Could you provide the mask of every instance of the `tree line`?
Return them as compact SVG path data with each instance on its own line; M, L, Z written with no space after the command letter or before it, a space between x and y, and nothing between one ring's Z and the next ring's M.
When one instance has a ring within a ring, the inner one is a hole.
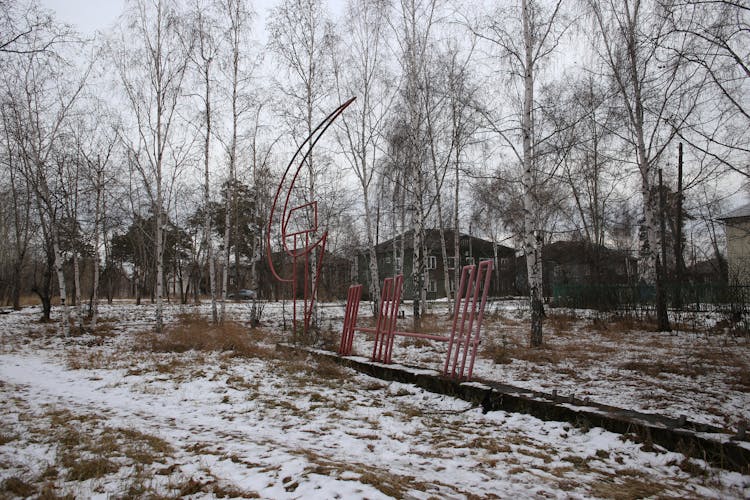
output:
M280 0L267 14L262 28L251 0L128 0L115 24L87 40L33 0L0 0L1 117L0 154L0 271L3 301L18 309L25 294L36 294L49 321L54 297L59 297L61 330L67 336L72 318L80 329L96 325L98 300L124 293L156 303L155 329L163 329L163 301L210 298L213 322L223 321L227 297L238 288L259 289L269 206L287 159L328 112L351 96L358 98L306 160L293 194L296 206L318 201L317 212L301 211L300 228L319 218L330 231L329 248L339 255L368 254L370 297L380 296L376 245L398 234L411 234L414 321L423 315L428 290L426 230L452 231L454 241L439 240L445 290L457 290L459 273L450 272L449 260L460 262L459 239L462 231L513 244L525 255L531 315L530 346L543 343L542 247L550 241L573 238L637 253L640 281L658 285L685 268L685 253L722 262L721 232L715 219L750 174L747 94L750 77L749 5L743 0L513 0L481 3L450 0L349 0L335 13L324 0ZM671 257L667 259L663 216L666 190L670 213ZM404 238L394 248L395 262L404 262ZM280 235L272 234L272 252L281 248Z

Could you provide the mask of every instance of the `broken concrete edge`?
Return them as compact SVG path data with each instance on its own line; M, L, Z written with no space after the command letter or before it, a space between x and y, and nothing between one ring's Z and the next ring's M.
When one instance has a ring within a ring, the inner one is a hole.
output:
M677 419L591 403L577 404L570 402L570 398L562 398L516 387L484 381L461 382L445 377L433 370L372 362L366 358L354 356L343 357L330 351L277 343L277 349L303 351L313 356L326 359L376 378L414 385L430 392L458 398L482 408L484 412L500 410L510 412L528 414L543 420L568 422L584 430L597 427L620 434L636 442L642 443L647 450L652 451L654 445L695 458L703 460L713 466L750 475L750 443L734 440L731 435L724 432L710 432L719 428L691 423L701 430L668 425Z

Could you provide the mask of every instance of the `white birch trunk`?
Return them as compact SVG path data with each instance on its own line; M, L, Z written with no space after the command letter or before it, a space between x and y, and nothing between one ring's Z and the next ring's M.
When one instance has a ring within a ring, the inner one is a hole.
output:
M204 221L204 234L207 251L207 263L209 270L209 282L211 303L212 323L217 324L219 320L218 316L216 296L216 277L213 246L211 235L212 230L210 208L210 155L211 119L210 70L210 59L204 60L204 77L205 93L204 97L205 111L205 127L206 125L204 144L204 204L205 208Z
M643 201L643 221L641 231L641 243L639 264L638 269L639 281L651 285L656 284L656 267L657 251L658 247L656 201L652 195L651 182L642 182L641 190Z
M262 254L261 249L261 243L263 240L263 233L262 229L263 225L259 223L260 219L260 196L258 168L257 124L257 115L256 117L256 131L253 135L253 191L254 199L252 213L253 229L254 233L252 241L250 277L251 289L255 292L255 296L252 300L251 312L250 317L251 325L256 326L260 323L261 308L258 302L259 295L259 283L257 266L261 259Z
M454 239L453 243L454 261L454 290L453 295L455 300L459 299L458 295L459 291L461 271L460 246L459 219L459 211L458 207L459 201L459 182L460 172L458 158L457 159L455 169L454 205L453 216L453 223Z
M161 188L159 184L157 187L157 199L155 231L156 271L155 295L156 307L156 331L162 334L164 325L163 318L163 279L164 275L163 268L164 243L163 239L162 216L161 204L162 204ZM160 175L157 182L161 182Z
M63 258L59 243L59 236L57 227L53 227L52 231L54 255L54 265L57 276L60 296L61 318L61 331L64 337L69 337L70 333L70 319L67 301L66 284L63 269Z
M451 280L448 268L448 257L447 244L445 240L445 231L443 227L442 211L439 205L438 206L438 215L440 227L439 230L439 234L441 246L441 256L443 264L443 281L448 307L447 311L450 314L453 309L453 297L450 290L450 286ZM441 203L438 199L438 204Z
M77 321L79 332L83 332L84 326L84 316L83 305L81 297L80 265L78 252L74 249L73 254L74 280L76 307Z
M415 329L419 328L421 315L421 297L422 283L424 279L423 270L421 263L421 252L422 244L421 237L422 235L420 217L415 210L413 229L412 275L413 291L413 323Z
M220 322L224 323L226 312L226 304L228 289L228 281L230 262L230 225L231 223L230 216L232 205L231 201L234 195L234 153L236 142L236 137L233 132L232 149L230 153L230 179L227 184L227 188L225 208L225 226L223 242L224 248L222 276L222 286L220 302Z
M91 317L90 326L92 330L96 328L98 319L100 268L99 250L100 242L100 235L99 228L101 224L102 198L101 171L97 171L97 177L94 227L94 269L92 299L90 311Z
M371 210L369 201L368 190L363 185L363 198L365 213L365 221L369 256L370 290L370 294L373 304L375 313L379 307L380 293L378 264L372 225L371 214ZM394 268L395 270L395 261Z
M522 122L523 152L524 224L524 248L526 259L531 315L530 347L540 347L543 342L543 284L541 242L541 235L537 227L537 209L535 196L536 184L536 177L534 173L534 152L532 146L533 122L534 77L533 42L530 26L530 12L528 8L527 0L522 0L521 5L525 55L524 72L524 93Z
M238 100L239 82L239 66L240 58L239 47L241 27L241 22L239 10L239 4L229 4L229 16L231 20L231 43L232 51L231 64L232 74L231 79L232 91L231 102L232 124L232 133L229 152L228 178L225 199L225 228L223 242L224 247L222 277L222 286L220 302L220 322L224 322L226 318L226 304L228 289L228 282L230 258L230 225L231 221L230 214L234 197L238 127L240 113Z

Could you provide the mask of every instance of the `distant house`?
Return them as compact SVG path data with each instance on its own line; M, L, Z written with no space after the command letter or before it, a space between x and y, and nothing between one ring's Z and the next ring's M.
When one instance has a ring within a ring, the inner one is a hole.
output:
M717 259L715 257L708 260L699 261L687 267L685 274L686 281L694 284L715 285L727 284L727 276L726 261Z
M347 291L349 286L349 271L351 267L351 259L326 251L323 260L323 267L318 286L318 299L323 301L346 298ZM259 290L261 298L275 301L285 299L290 299L292 292L292 284L279 282L273 275L265 257L258 264L259 280ZM293 271L293 262L291 257L284 252L273 252L272 257L275 268L282 278L291 278ZM304 297L304 259L300 258L298 262L297 291L298 298ZM244 282L240 288L248 286Z
M514 282L515 274L515 253L514 249L479 238L460 233L460 255L458 263L453 255L454 235L453 230L445 230L444 235L448 256L448 269L451 281L449 287L454 285L455 270L469 264L476 264L483 260L496 260L490 290L490 295L511 294L515 293ZM401 273L404 275L404 285L403 298L413 299L412 265L413 257L413 232L410 231L377 245L376 250L380 282L385 278ZM425 238L427 250L426 263L428 299L445 298L444 267L440 239L440 231L436 229L426 230ZM369 269L369 252L361 250L352 268L352 281L363 284L363 298L369 299L370 274ZM400 256L403 242L403 263Z
M746 285L750 284L750 204L747 204L718 218L724 223L725 227L727 245L728 275L730 284L735 285Z
M611 285L632 284L637 280L637 259L626 252L611 249L601 245L595 245L585 241L559 241L545 245L542 251L543 265L542 265L544 289L545 296L552 296L555 288L562 285ZM527 289L527 276L524 257L519 257L517 282L524 294Z

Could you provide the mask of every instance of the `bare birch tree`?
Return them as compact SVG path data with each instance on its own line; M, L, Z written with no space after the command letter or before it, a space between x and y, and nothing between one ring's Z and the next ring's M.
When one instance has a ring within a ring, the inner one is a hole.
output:
M184 160L185 150L176 143L176 123L179 118L177 111L183 97L183 87L188 61L189 48L185 44L180 32L183 18L176 3L172 0L131 0L124 20L127 24L112 52L133 123L133 135L123 137L144 188L148 195L155 220L154 229L154 254L156 261L155 295L156 309L156 331L163 331L164 260L164 230L165 216L168 211L170 181L174 180L175 170Z
M220 321L224 322L226 309L225 305L228 293L231 247L231 229L232 211L236 204L237 166L239 150L238 138L240 133L243 116L251 109L247 88L252 76L251 68L247 68L247 41L252 14L246 0L221 0L222 17L227 24L226 31L227 46L226 59L222 58L222 69L229 86L229 99L231 119L230 123L229 140L224 142L227 156L227 175L225 184L227 191L225 198L222 267L222 274L220 302ZM239 262L235 262L235 269L239 267Z
M662 158L678 132L684 129L695 109L703 79L693 79L680 52L690 43L684 35L670 36L669 27L664 17L660 15L660 4L649 0L597 1L589 0L588 5L596 26L596 46L600 60L607 70L619 97L619 104L625 112L627 129L622 138L630 145L640 179L640 188L643 204L641 252L639 262L639 274L642 282L663 286L661 269L666 264L659 261L658 194L656 175ZM657 309L660 330L669 330L665 304L661 303Z
M84 166L87 190L94 195L89 197L89 205L93 202L93 214L88 232L92 241L93 257L93 280L89 306L90 328L95 329L97 325L99 312L99 299L101 275L101 262L100 253L103 242L106 246L108 238L105 221L107 214L106 197L114 197L119 169L114 166L116 149L118 142L118 127L113 110L107 108L102 101L94 99L85 116L82 117L81 133L77 136L78 146ZM108 254L105 247L105 263Z
M376 250L376 231L373 210L372 182L375 176L377 163L383 149L384 129L395 95L391 76L386 68L387 56L386 35L389 3L385 0L372 1L364 0L349 0L341 31L340 48L334 52L334 71L338 100L342 102L352 96L358 98L341 118L341 132L338 136L339 143L343 150L348 164L354 173L361 189L364 214L365 234L369 259L370 295L375 312L379 306L380 293L378 264Z
M206 258L209 275L209 289L211 304L212 323L216 324L220 321L217 306L217 297L216 268L212 236L211 214L209 208L211 201L211 189L210 168L212 137L213 111L212 107L214 99L212 94L215 77L213 71L220 49L219 44L218 21L210 5L207 7L197 2L192 5L192 36L195 41L195 47L190 55L194 68L203 91L199 98L202 105L202 115L201 126L203 138L203 223L204 243L206 250Z
M63 256L61 246L60 224L63 217L62 192L56 191L60 186L55 182L58 178L50 167L60 139L61 132L71 101L67 101L62 109L50 109L51 104L41 96L52 89L43 87L52 83L40 81L40 76L32 63L26 73L24 81L24 100L18 100L14 118L16 135L15 139L21 152L22 171L26 181L32 186L45 242L48 259L48 265L52 263L58 282L61 313L61 332L67 337L69 333L69 314L66 285L63 269ZM50 306L45 283L39 294L43 302L43 316L49 320ZM21 106L22 101L31 105Z
M320 0L284 0L273 10L269 24L270 47L280 60L286 70L286 81L279 80L277 84L283 95L284 102L282 106L288 129L297 146L311 134L318 121L318 116L324 116L320 110L327 97L331 87L330 74L330 52L332 40L332 28L324 2ZM319 184L325 163L321 155L311 153L306 157L304 172L307 184L303 194L304 201L309 204L318 200ZM310 283L318 283L317 266L310 267ZM312 323L317 324L318 314L317 299L313 297L315 305ZM306 215L309 228L313 225L313 215L310 209ZM312 262L318 262L317 246L311 257ZM318 235L310 235L314 240Z
M42 285L38 290L43 303L43 318L49 320L51 308L50 280L53 268L57 278L60 297L61 321L61 331L66 337L69 333L69 315L65 277L63 271L63 255L61 244L60 222L63 218L65 196L61 185L52 169L55 159L62 149L62 137L76 101L79 97L86 81L88 70L80 71L58 54L34 49L34 47L47 47L48 39L38 33L41 37L28 41L32 49L5 63L10 98L5 111L9 112L7 123L10 127L12 138L19 158L24 179L32 188L43 235L48 268Z
M430 157L435 188L435 195L431 204L435 206L443 265L443 281L448 301L448 310L452 313L454 292L458 290L461 272L459 211L461 188L465 180L464 158L477 126L474 113L477 88L471 81L469 66L472 60L473 45L462 51L456 43L448 45L443 53L439 54L435 67L437 71L427 82L441 82L436 85L428 83L426 87L429 96L426 111ZM450 264L445 229L448 225L443 207L448 196L443 195L444 187L451 183L447 179L452 172L453 191L452 202L453 208L451 225L453 232L452 256L454 274L450 276Z
M427 56L430 45L431 31L434 27L437 4L437 0L401 0L398 9L398 13L393 22L398 48L398 60L401 67L403 82L401 92L405 125L401 128L403 141L403 167L406 183L401 187L408 196L411 214L411 226L413 238L412 266L413 320L416 327L421 323L421 316L425 309L428 283L425 278L426 268L426 255L425 226L428 207L425 198L428 187L428 160L424 90L427 74Z
M691 42L687 44L675 44L674 48L696 72L694 78L704 76L707 80L705 95L701 100L700 120L692 120L678 133L691 147L711 157L725 167L745 177L750 177L750 165L747 160L750 149L750 106L746 97L750 89L750 6L747 2L726 0L687 0L679 2L665 1L660 2L660 14L666 19L671 35L686 36Z
M496 112L485 112L486 123L511 150L522 169L521 181L523 192L523 248L526 259L531 315L530 347L540 347L543 343L543 324L544 312L543 301L542 246L544 239L544 230L539 215L540 190L543 174L540 170L543 138L539 134L535 109L538 98L536 94L535 86L540 68L552 55L560 43L567 26L563 21L562 1L547 4L536 0L520 0L516 8L510 9L500 9L484 20L475 24L473 32L499 50L500 60L509 66L512 84L520 86L520 109L517 115L505 120ZM517 19L520 25L509 24L508 19ZM520 146L515 134L522 136Z
M49 10L41 8L38 3L15 0L0 0L0 54L11 55L54 54L58 46L76 38L68 28L57 23Z
M21 163L20 153L15 138L14 122L13 118L12 93L6 90L3 94L0 113L2 118L4 150L1 157L4 170L7 174L6 185L3 197L9 201L5 205L6 228L3 233L4 239L12 249L8 249L6 256L8 264L11 268L10 275L6 277L9 297L14 310L20 310L20 300L23 287L22 281L27 264L31 239L35 233L35 225L33 221L33 189L30 183L26 182L20 167Z

